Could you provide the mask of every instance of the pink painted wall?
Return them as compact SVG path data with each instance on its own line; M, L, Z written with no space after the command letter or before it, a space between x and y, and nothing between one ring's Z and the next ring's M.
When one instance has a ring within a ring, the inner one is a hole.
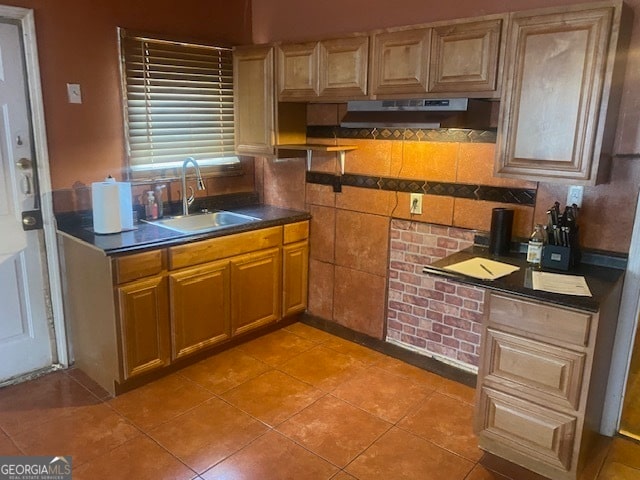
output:
M35 17L53 189L67 189L77 182L88 184L110 174L119 177L125 160L116 26L202 41L224 42L229 45L249 43L251 39L250 0L231 2L223 0L184 0L177 2L166 0L8 0L1 3L33 9ZM83 104L79 105L67 103L66 83L80 83L82 90Z

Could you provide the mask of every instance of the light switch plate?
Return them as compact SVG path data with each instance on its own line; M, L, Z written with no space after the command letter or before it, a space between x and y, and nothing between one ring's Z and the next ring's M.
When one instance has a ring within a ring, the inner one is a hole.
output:
M584 186L570 186L568 190L566 206L570 206L576 204L579 209L582 205Z
M67 83L68 102L70 103L81 104L82 102L81 89L79 84L75 84Z

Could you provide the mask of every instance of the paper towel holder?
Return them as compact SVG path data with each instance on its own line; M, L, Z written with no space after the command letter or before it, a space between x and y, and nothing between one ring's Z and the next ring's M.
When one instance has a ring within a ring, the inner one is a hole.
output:
M510 250L512 231L514 211L513 209L503 208L492 208L491 227L489 242L489 253L493 255L498 255L506 253Z

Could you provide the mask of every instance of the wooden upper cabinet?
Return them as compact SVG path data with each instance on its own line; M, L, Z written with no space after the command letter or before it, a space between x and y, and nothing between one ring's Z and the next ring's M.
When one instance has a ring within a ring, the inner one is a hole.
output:
M301 44L282 44L277 47L278 99L282 101L291 100L308 99L318 97L319 83L318 71L319 65L319 42L310 42Z
M618 95L612 88L622 4L612 2L610 6L597 3L597 8L574 7L512 14L508 35L498 143L495 174L535 180L592 185L607 180L608 172L600 157L610 149L613 138L609 127L616 127L607 120L607 108L617 104Z
M365 36L356 36L346 38L326 40L299 44L281 44L277 48L278 99L283 102L294 101L314 101L365 98L367 94L368 56L369 38Z
M423 94L427 92L428 84L430 44L430 35L431 29L426 28L411 29L377 33L372 36L371 75L371 94L376 95L413 94Z
M482 93L486 96L492 97L496 95L498 74L500 46L503 18L497 18L483 21L459 23L434 27L431 34L431 52L429 82L429 92L441 92Z
M369 40L369 36L357 36L348 38L328 40L320 42L319 47L319 96L325 98L335 98L344 97L351 99L366 98L367 94Z
M274 58L273 47L269 46L234 47L233 63L234 69L234 104L235 126L235 143L236 153L248 155L273 155L274 151L276 122L274 74Z

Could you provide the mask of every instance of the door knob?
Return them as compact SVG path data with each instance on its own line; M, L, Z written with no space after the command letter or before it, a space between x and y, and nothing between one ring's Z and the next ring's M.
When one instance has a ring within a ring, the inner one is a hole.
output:
M36 225L37 223L37 219L32 216L24 216L22 220L23 224L28 227L31 227Z
M32 160L23 157L16 161L16 166L21 169L24 170L31 169L32 167Z

